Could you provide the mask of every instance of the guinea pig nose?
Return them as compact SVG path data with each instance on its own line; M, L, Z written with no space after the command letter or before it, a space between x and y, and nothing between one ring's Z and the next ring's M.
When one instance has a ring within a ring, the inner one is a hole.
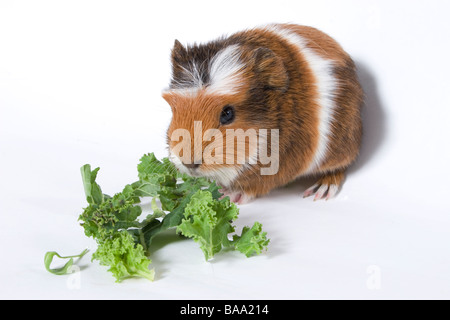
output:
M184 164L184 166L190 169L196 169L201 165L199 164Z

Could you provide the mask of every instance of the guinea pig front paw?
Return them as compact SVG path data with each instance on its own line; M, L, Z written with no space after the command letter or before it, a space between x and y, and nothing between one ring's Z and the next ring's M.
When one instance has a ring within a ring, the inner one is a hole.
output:
M222 199L228 196L231 202L235 203L240 205L249 203L252 199L253 198L247 195L243 192L239 191L232 191L225 188L223 188L219 191L224 195L220 198Z
M253 197L248 195L244 193L239 193L238 199L234 202L240 205L248 204L252 199L253 201Z

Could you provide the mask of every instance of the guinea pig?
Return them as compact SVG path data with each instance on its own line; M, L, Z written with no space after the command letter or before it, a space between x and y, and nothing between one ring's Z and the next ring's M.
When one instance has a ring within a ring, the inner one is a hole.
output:
M206 177L217 182L222 188L222 192L234 202L245 203L256 197L262 196L301 177L316 176L319 181L303 193L304 197L314 196L314 200L332 198L337 194L345 178L345 172L358 156L362 134L361 109L363 102L363 91L358 81L355 65L351 58L335 40L315 28L291 24L273 24L247 30L204 44L182 45L177 39L171 52L172 74L169 86L162 94L172 110L173 117L167 132L170 159L181 172L197 177ZM272 174L261 174L268 162L263 163L261 150L274 154L275 169ZM234 144L236 136L228 138L227 132L244 132L244 138ZM246 150L244 159L237 159L238 148ZM206 153L215 159L224 161L207 161ZM258 143L250 136L256 132ZM265 149L261 149L262 143L266 144Z

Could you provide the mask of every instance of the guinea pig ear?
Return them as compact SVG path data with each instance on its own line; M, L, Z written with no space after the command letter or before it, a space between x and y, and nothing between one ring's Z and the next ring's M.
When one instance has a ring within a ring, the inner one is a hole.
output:
M186 57L187 53L187 51L185 47L177 40L175 40L174 45L172 51L172 61L174 62L178 62Z
M270 49L261 47L262 48L255 49L253 53L253 57L255 66L255 71L261 78L265 83L266 87L283 91L286 91L288 87L288 75L283 62L281 58L278 56Z

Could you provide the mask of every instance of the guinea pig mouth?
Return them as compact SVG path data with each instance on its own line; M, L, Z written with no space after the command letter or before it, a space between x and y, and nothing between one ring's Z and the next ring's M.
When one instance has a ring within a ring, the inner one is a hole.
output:
M188 176L196 177L200 176L198 172L198 169L191 169L187 167L183 164L174 163L176 168L181 172L179 173L190 175Z
M200 177L202 176L199 171L197 167L196 169L187 168L187 174L193 177Z
M194 167L190 168L191 165L187 165L183 164L180 158L170 152L169 159L181 173L186 174L193 177L203 177L215 181L220 185L226 187L232 184L237 178L241 170L240 167L232 166L217 166L211 167L204 164L198 165Z
M202 169L201 165L194 165L196 166L191 165L179 164L181 165L176 165L180 172L187 174L193 177L205 177L207 174L204 173Z
M190 168L185 165L181 163L182 164L175 164L176 167L181 173L186 174L192 177L198 178L202 177L206 177L209 175L204 173L200 166L198 166L194 168Z

